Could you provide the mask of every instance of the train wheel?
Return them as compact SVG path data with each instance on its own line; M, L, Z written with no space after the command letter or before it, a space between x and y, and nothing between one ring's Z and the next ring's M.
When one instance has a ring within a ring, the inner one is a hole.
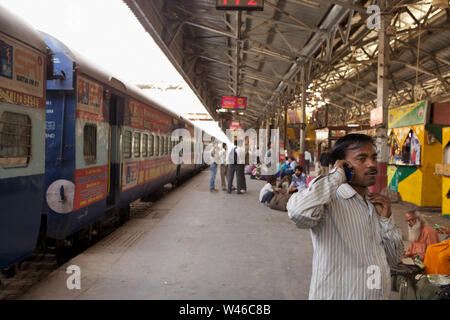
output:
M130 220L130 206L128 205L129 206L119 209L119 225L123 225L126 222Z

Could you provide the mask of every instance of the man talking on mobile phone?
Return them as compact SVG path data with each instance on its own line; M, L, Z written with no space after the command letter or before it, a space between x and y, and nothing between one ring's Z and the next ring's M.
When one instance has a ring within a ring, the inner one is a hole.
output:
M375 143L371 137L363 134L350 134L338 139L330 154L330 161L334 168L330 173L316 178L307 190L293 195L286 206L289 216L299 228L310 229L314 249L312 275L309 295L309 299L367 300L388 299L391 292L390 267L401 262L404 247L400 229L394 223L389 199L383 195L370 193L368 187L376 184L377 174L377 155ZM352 171L351 180L347 181L345 166Z

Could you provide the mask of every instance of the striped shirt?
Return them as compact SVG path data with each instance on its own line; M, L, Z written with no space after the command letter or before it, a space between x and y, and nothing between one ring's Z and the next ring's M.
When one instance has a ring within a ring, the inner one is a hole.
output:
M400 230L395 224L392 217L385 218L378 215L373 204L363 198L347 183L344 171L339 168L331 171L329 175L321 176L314 180L309 188L301 192L293 194L287 205L288 214L298 228L310 228L314 251L309 299L346 299L389 299L391 287L389 266L395 265L401 262L404 247Z

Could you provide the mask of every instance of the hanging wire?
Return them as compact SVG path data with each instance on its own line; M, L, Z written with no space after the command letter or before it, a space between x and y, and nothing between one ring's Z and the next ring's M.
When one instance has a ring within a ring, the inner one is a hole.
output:
M420 55L421 36L421 24L419 20L419 31L418 40L416 66L416 73L415 94L415 99L417 100L421 99L418 96L418 74Z

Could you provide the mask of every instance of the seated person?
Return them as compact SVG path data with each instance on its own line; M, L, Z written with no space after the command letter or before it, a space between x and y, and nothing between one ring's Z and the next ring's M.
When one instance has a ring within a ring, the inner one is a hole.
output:
M424 262L425 266L425 274L433 274L450 275L450 239L445 241L428 246L426 253Z
M300 165L295 168L295 172L292 176L292 181L289 188L289 193L294 193L306 189L307 185L306 179L307 179L306 175L303 173L303 169Z
M259 198L260 202L267 204L269 204L274 195L274 194L278 191L273 188L276 184L276 176L271 175L273 176L269 176L268 181L268 183L264 185L265 186L261 189Z
M292 179L292 177L290 176L284 176L281 180L278 186L279 189L281 193L285 194L289 193L289 187L291 183Z
M281 167L280 169L281 171L281 178L282 178L286 175L292 175L293 171L290 166L290 163L288 159Z
M418 254L421 261L425 260L425 254L428 246L436 243L440 242L440 240L437 231L428 225L422 216L418 212L412 211L405 214L405 219L408 224L408 239L410 242L408 249L404 252L403 256L406 258L408 257L414 259Z

